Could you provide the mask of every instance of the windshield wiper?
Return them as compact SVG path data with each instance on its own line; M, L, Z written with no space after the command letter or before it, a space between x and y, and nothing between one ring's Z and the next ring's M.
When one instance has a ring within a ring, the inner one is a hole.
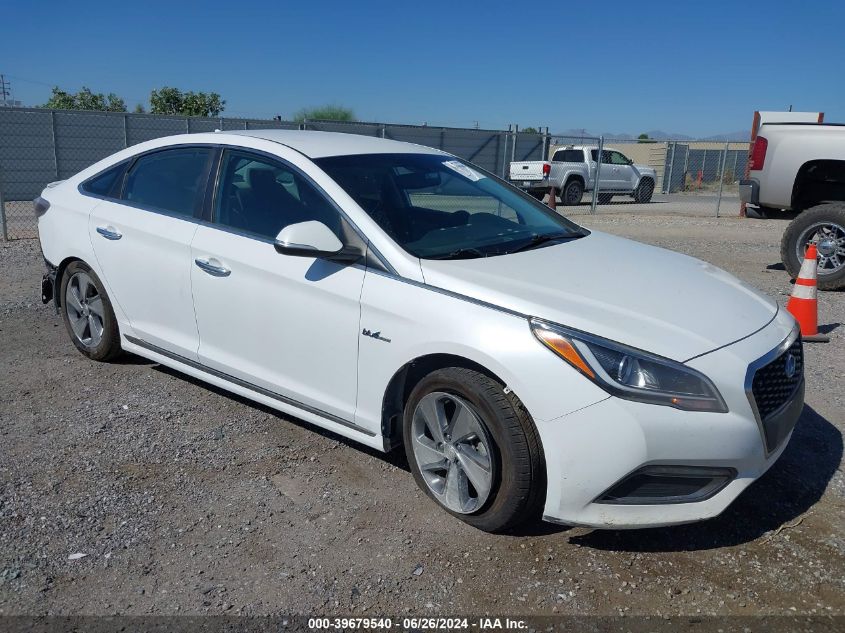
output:
M509 253L514 253L532 249L538 247L543 244L554 241L573 240L586 236L584 233L576 232L571 233L549 234L533 234L528 242L514 249L509 251Z
M481 257L485 257L488 255L476 248L469 247L467 248L460 248L447 254L434 257L430 259L465 259Z

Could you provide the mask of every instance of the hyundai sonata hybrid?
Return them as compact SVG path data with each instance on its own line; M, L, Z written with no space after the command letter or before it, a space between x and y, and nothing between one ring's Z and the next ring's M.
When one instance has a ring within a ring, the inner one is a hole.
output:
M795 320L772 300L732 276L700 260L577 226L482 168L434 148L362 136L304 131L255 130L172 136L132 146L43 191L34 203L47 270L42 283L42 300L53 301L76 348L90 359L106 361L128 351L385 452L403 445L415 481L436 504L467 523L487 531L506 531L535 516L561 524L621 528L677 524L715 517L781 456L804 404L803 348Z

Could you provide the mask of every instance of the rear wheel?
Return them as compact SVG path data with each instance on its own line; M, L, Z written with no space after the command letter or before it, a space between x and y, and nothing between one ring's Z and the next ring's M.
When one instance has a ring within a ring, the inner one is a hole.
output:
M565 186L561 194L561 203L566 206L576 206L580 204L583 196L584 188L582 183L578 180L570 180Z
M116 319L109 299L100 280L91 268L81 261L76 261L69 264L64 272L61 283L62 315L66 328L74 344L81 353L94 360L105 361L115 358L121 352L119 332Z
M406 454L414 477L420 488L443 509L471 525L488 532L500 532L514 528L527 519L538 517L545 487L545 474L538 435L532 420L518 399L511 393L506 394L503 386L484 374L465 368L447 368L433 372L421 380L411 393L404 412L403 431Z
M633 193L633 196L636 202L641 203L647 203L651 201L654 190L654 181L647 178L643 178Z
M817 284L820 289L827 290L845 288L845 202L832 202L818 205L802 212L788 225L781 242L781 254L784 265L793 278L797 277L808 243L815 243L818 253Z

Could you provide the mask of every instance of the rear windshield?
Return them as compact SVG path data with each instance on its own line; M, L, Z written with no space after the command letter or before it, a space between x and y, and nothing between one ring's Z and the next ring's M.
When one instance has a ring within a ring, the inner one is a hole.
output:
M333 179L371 216L389 236L408 252L418 257L435 259L484 257L505 254L537 245L583 236L586 232L527 195L485 171L452 156L431 154L372 154L321 158L314 161Z
M584 163L584 154L583 150L567 149L565 150L558 150L555 152L552 160L555 162L571 162Z

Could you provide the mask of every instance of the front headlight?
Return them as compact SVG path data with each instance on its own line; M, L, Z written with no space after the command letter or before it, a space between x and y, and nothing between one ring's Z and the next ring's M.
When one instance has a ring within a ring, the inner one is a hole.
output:
M677 362L584 333L537 319L531 319L531 328L536 338L552 351L606 391L621 398L654 404L670 406L689 411L704 411L725 413L729 410L717 389L707 377L697 371Z

